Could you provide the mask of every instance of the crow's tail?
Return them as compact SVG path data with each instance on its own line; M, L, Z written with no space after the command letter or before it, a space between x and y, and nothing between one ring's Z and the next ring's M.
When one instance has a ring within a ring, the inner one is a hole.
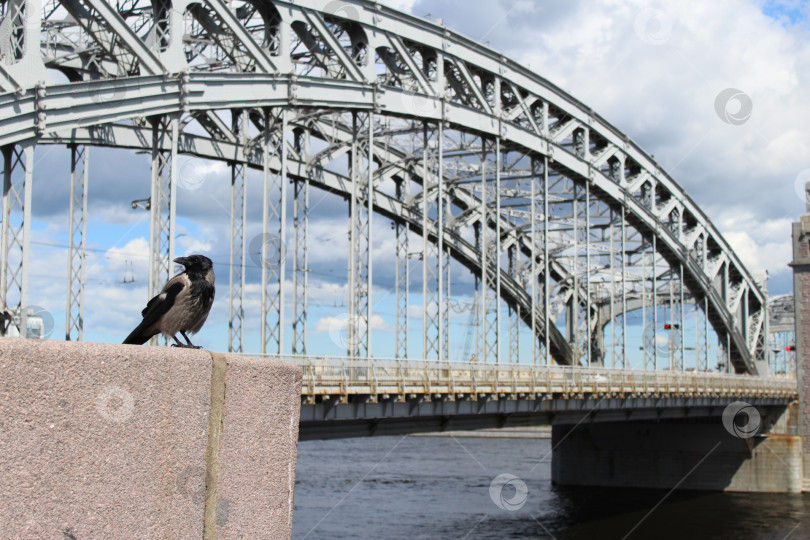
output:
M156 334L144 332L143 323L142 323L132 331L123 342L123 344L143 345L152 337Z

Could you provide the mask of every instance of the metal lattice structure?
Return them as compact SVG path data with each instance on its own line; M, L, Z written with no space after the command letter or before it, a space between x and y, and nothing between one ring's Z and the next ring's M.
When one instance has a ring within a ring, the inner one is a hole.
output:
M718 336L727 368L754 373L766 350L766 294L699 207L648 154L591 109L520 64L439 25L367 1L85 0L10 0L4 4L0 50L0 140L6 161L0 300L7 311L26 304L33 155L36 145L106 146L152 151L152 291L169 271L174 250L177 153L226 162L232 167L230 314L229 348L244 351L245 219L245 168L261 170L264 180L260 351L285 353L285 282L288 190L295 197L293 352L306 352L307 193L314 188L345 198L349 208L347 351L351 357L373 357L372 334L375 224L381 217L394 223L397 239L396 356L447 361L450 350L450 294L458 290L456 271L466 267L475 281L475 353L481 362L527 361L537 363L626 365L631 329L626 319L633 310L643 310L641 340L651 331L653 347L644 347L645 368L683 367L684 335L678 337L681 353L660 355L657 346L662 316L683 325L685 304L695 307L697 356L705 355L709 325ZM421 260L422 348L408 346L408 309L412 275L409 259ZM531 352L514 336L522 329L531 331ZM70 295L68 313L80 312L81 295Z

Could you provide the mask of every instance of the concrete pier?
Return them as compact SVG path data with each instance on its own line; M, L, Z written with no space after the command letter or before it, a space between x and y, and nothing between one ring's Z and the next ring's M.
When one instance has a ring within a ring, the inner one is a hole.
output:
M810 207L807 212L801 216L800 221L792 225L793 260L791 264L793 270L794 284L795 328L795 337L797 372L800 402L799 423L799 433L805 442L803 458L805 491L810 491L810 408L807 403L810 398L810 326L810 259Z
M802 438L796 435L795 424L796 406L783 410L761 411L761 424L753 436L735 434L727 429L721 417L686 421L587 423L579 425L554 425L552 431L552 482L563 485L572 485L738 491L745 492L802 492Z
M218 354L200 350L4 338L0 340L0 474L4 501L0 508L1 536L12 538L290 538L292 528L293 491L300 402L301 370L295 366L281 362Z

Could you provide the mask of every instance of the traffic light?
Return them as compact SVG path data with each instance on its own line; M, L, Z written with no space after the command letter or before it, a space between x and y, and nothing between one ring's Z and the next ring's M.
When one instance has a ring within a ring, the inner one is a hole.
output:
M796 350L795 346L790 345L785 347L785 350L789 352L792 352Z
M665 330L678 329L680 328L680 325L677 323L671 324L667 323L663 325Z

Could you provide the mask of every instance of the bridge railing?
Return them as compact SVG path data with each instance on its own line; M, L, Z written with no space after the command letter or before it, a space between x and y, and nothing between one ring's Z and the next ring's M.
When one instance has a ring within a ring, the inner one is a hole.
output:
M645 396L659 394L702 396L726 395L780 397L790 397L798 395L796 378L722 374L714 372L648 371L571 366L536 366L521 364L499 364L417 361L386 359L358 359L335 357L282 356L274 357L300 365L303 371L302 396L368 395L431 395L435 397L450 396L475 399L478 395L507 394L544 394L574 397L586 393L592 394Z

